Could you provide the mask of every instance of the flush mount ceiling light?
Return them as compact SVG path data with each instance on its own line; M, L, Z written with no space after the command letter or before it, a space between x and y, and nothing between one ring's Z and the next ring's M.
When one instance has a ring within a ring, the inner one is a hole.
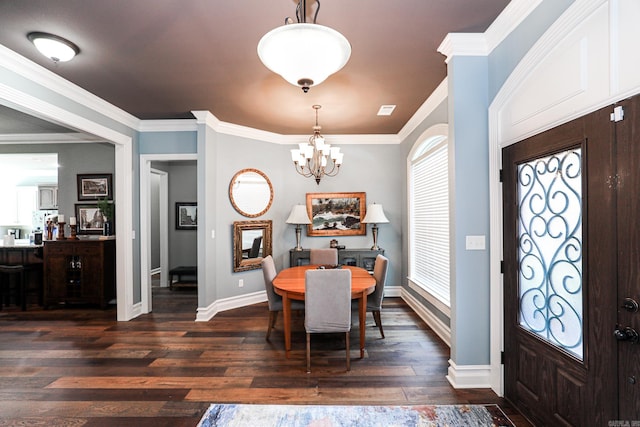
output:
M32 42L41 53L50 59L55 63L68 61L74 58L80 51L78 47L73 43L61 37L51 34L40 32L32 32L27 35L28 39Z
M267 68L280 75L291 84L301 87L304 92L308 92L309 88L323 82L327 77L343 68L349 59L351 52L351 47L348 41L340 32L315 23L320 6L320 2L316 0L317 6L312 23L306 23L306 0L299 0L296 10L297 23L293 23L292 18L285 18L285 25L274 29L264 35L257 46L258 56Z

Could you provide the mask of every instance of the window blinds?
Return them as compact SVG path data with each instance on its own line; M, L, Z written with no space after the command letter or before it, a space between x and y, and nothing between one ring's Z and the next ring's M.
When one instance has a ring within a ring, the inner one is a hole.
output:
M412 184L411 189L411 256L410 265L411 279L448 306L450 306L449 218L448 158L447 151L447 140L443 139L424 154L412 162L411 173Z

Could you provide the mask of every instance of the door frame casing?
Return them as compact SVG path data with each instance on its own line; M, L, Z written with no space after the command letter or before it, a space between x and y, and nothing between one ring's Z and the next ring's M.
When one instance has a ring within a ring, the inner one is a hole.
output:
M162 233L162 230L168 230L169 225L168 218L169 214L168 193L168 172L152 168L151 173L160 176L159 197L159 230L154 230L160 233L160 286L163 287L169 286L168 279L168 233ZM153 271L151 264L149 270Z

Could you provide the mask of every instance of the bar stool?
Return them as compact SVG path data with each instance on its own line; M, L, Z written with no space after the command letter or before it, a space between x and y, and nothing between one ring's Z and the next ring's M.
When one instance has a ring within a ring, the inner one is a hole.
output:
M10 305L11 296L16 296L16 304L20 304L23 311L26 310L26 285L24 279L24 275L25 267L22 265L0 265L0 310L1 310L6 298L7 304L4 305ZM18 282L12 289L11 282L11 277L18 274Z

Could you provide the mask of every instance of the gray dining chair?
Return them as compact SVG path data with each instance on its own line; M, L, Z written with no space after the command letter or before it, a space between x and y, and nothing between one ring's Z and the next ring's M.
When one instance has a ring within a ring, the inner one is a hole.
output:
M274 261L271 255L269 255L261 260L261 265L263 273L265 288L268 300L269 316L268 328L266 335L266 340L269 340L271 331L274 327L277 319L278 312L283 311L283 304L282 297L275 292L273 285L273 280L276 276L277 272ZM303 301L291 300L291 310L304 310L305 306Z
M375 291L367 296L367 305L366 310L372 313L375 324L379 329L382 338L385 338L381 318L382 303L384 295L384 290L386 282L389 260L384 256L379 254L376 258L374 265L373 277L376 279ZM358 310L358 301L354 300L352 303L352 308Z
M335 333L344 332L346 344L346 361L347 371L350 371L350 342L349 337L351 326L351 270L335 269L331 270L306 270L305 275L305 316L307 373L310 373L311 366L310 351L310 336L314 333Z
M310 264L315 265L338 265L338 250L334 248L324 248L322 249L310 249Z

